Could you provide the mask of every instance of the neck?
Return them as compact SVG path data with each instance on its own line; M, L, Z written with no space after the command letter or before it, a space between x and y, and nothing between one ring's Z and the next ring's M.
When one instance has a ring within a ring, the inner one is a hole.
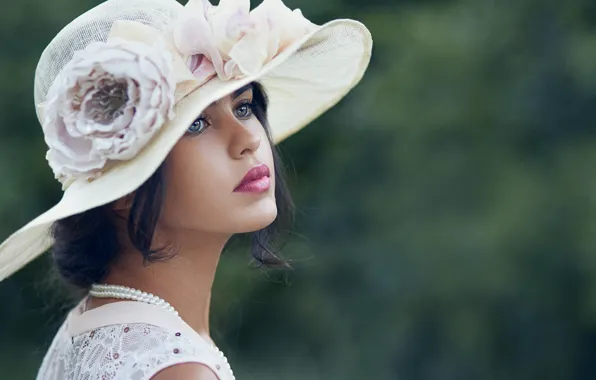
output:
M209 317L211 293L217 267L222 250L230 236L199 234L194 232L184 234L178 233L173 239L169 233L169 239L156 238L155 247L167 246L165 253L173 255L171 259L144 265L142 255L137 250L130 248L125 249L111 267L104 283L126 286L154 294L168 302L177 310L181 318L199 334L209 339ZM116 300L100 300L94 299L92 306L96 307L103 303L114 302ZM166 245L172 241L176 241L175 245Z

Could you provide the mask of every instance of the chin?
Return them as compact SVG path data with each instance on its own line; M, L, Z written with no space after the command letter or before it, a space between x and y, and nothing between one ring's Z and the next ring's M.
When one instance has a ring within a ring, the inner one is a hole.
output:
M247 233L257 231L267 227L277 218L277 207L274 199L264 199L263 201L247 207L243 210L238 210L238 213L235 215L238 229L237 233Z

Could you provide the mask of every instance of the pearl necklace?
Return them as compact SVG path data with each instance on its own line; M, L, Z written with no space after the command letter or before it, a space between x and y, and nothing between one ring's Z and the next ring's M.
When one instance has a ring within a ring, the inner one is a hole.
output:
M166 301L161 298L150 293L144 292L137 289L119 285L99 284L92 284L89 294L90 295L97 298L105 298L126 299L151 304L164 309L180 318L179 313ZM208 344L222 359L226 363L227 367L232 375L232 379L235 379L233 372L223 352L216 346L212 344ZM219 370L219 365L217 367Z
M137 289L118 285L98 284L93 284L89 293L92 296L98 298L104 298L127 299L150 304L161 307L179 317L178 312L167 302L161 298L150 293L143 292Z

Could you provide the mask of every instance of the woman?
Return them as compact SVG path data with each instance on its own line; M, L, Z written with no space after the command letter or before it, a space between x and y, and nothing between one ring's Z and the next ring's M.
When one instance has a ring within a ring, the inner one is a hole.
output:
M53 245L52 255L59 272L69 282L88 293L60 327L40 368L38 379L233 379L233 371L209 335L209 309L212 285L221 251L233 235L250 233L252 255L262 265L285 266L274 250L276 239L291 219L292 204L274 144L291 135L341 99L361 78L369 61L372 41L366 27L352 20L337 20L318 27L277 0L266 0L251 12L247 0L222 0L216 8L205 0L191 0L184 8L174 0L109 0L72 21L53 39L40 58L35 78L35 103L48 147L47 160L64 189L62 201L8 238L0 247L0 280L11 274Z

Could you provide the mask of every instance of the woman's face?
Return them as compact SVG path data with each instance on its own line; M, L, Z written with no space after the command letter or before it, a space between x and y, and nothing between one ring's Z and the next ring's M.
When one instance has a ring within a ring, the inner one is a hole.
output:
M167 230L231 234L256 231L270 225L277 216L275 193L274 161L271 148L265 129L254 113L256 105L253 101L253 87L249 85L211 105L194 122L170 153L165 166L165 196L159 225Z

